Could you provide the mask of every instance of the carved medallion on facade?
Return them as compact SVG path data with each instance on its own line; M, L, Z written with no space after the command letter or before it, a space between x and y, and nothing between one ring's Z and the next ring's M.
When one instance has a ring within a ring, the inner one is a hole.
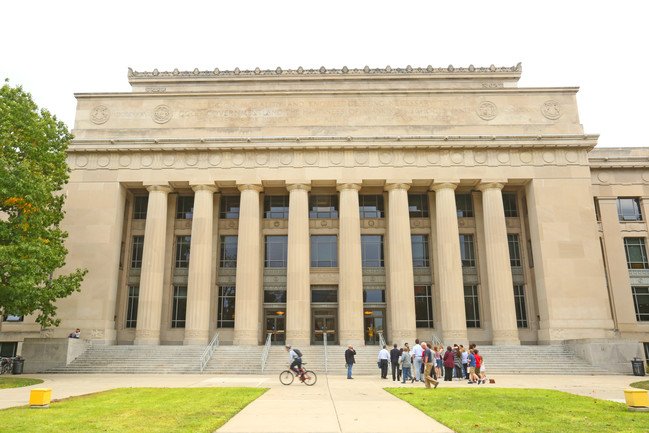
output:
M343 161L343 153L340 151L329 151L329 159L332 164L338 165L342 163Z
M76 157L75 162L78 167L84 167L86 166L88 162L88 158L84 155L80 155Z
M521 152L520 155L520 160L524 163L528 163L532 162L533 156L531 152Z
M153 111L152 116L153 120L157 123L162 124L168 122L172 116L172 112L170 108L166 105L158 105Z
M103 155L98 158L97 163L100 167L105 167L109 165L110 161L110 160L109 156Z
M492 120L497 116L498 112L496 105L492 102L488 101L484 101L478 106L477 113L480 118L484 120Z
M103 105L100 105L93 108L90 113L90 120L95 124L100 125L105 123L110 119L110 113L109 108Z
M543 159L546 163L550 163L554 162L555 158L555 155L553 151L547 151L543 153Z
M498 152L497 157L498 161L503 164L509 162L510 157L508 151L500 151L502 152Z
M428 151L427 158L428 162L432 164L436 164L439 163L439 152L437 151L430 151L429 153Z
M380 151L378 155L379 159L379 161L383 164L388 164L392 162L393 157L393 153L390 151Z
M649 182L649 172L645 171L646 172L643 172L641 176L644 181Z
M304 153L304 159L305 163L309 165L313 165L317 163L318 161L318 156L319 156L317 151L308 151Z
M578 160L578 156L577 152L573 151L568 151L565 156L567 161L570 163L576 163Z
M152 165L153 161L153 159L151 155L145 155L147 154L141 156L141 165L145 167L148 167Z
M416 156L415 152L409 151L405 152L404 153L403 159L406 164L414 164L416 161Z
M233 164L239 166L243 164L245 160L245 154L242 152L234 152L232 155L231 160Z
M354 158L357 164L364 164L368 162L369 158L369 152L365 151L358 151L354 153Z
M290 165L293 160L293 153L289 151L285 151L287 152L283 152L280 156L280 163L283 165Z
M459 151L452 151L450 157L452 162L456 164L458 164L462 163L464 159L464 155L463 152Z
M131 163L131 157L128 155L122 155L121 157L120 155L119 162L120 166L124 167L128 167Z
M171 166L174 164L176 160L176 156L173 154L166 154L163 158L163 162L165 166Z
M208 160L210 165L219 165L221 161L222 158L220 153L214 152L209 155Z
M198 163L198 158L196 154L190 154L192 153L185 155L185 161L187 165L194 166Z
M255 161L260 165L265 165L268 161L269 157L267 152L263 152L262 151L255 153Z
M598 180L603 183L608 183L609 179L609 174L605 172L599 172L597 176Z
M475 162L479 164L484 164L487 160L487 153L484 151L475 151L473 155L474 159Z
M553 100L545 101L541 107L541 111L543 116L551 120L555 120L560 118L562 114L561 109L559 103Z

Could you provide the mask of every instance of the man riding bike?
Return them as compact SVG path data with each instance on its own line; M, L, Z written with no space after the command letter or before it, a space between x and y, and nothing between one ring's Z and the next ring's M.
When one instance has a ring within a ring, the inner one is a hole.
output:
M301 368L302 364L301 353L291 348L291 344L286 344L286 350L289 354L289 358L290 368L291 371L295 372L296 376L302 376L303 372Z

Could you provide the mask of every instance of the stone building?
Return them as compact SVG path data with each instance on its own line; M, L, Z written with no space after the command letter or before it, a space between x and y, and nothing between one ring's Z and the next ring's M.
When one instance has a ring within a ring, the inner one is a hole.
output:
M517 83L523 69L516 67L342 69L225 71L128 72L132 93L80 93L69 158L71 176L66 192L69 268L89 268L81 292L58 302L61 328L42 330L29 318L6 317L0 329L3 350L30 337L62 338L77 327L96 343L148 345L206 345L217 331L223 344L261 345L269 336L274 343L317 344L377 344L381 334L388 342L438 338L443 342L503 345L568 343L585 351L614 347L624 357L649 339L649 267L646 244L649 209L649 150L636 148L594 149L599 136L585 133L578 116L576 88L519 88Z

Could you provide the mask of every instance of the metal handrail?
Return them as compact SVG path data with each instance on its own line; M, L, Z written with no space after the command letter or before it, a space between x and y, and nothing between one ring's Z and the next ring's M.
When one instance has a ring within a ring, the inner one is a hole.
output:
M328 371L328 352L327 350L328 346L327 341L328 343L327 332L324 332L323 335L324 355L324 359L325 373L329 372Z
M203 372L207 364L210 360L214 352L219 345L219 333L217 332L212 339L204 351L200 358L200 371Z
M436 335L434 332L431 337L431 343L435 346L443 346L442 342L441 341Z
M261 359L261 371L263 372L265 368L265 365L267 361L271 345L271 343L272 333L268 333Z
M382 348L387 345L387 344L384 338L383 333L384 332L378 331L377 333L379 337L379 343L381 348Z

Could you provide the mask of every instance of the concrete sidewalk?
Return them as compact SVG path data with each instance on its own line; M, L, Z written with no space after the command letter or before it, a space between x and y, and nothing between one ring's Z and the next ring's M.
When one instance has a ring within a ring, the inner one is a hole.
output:
M254 432L258 433L301 432L327 433L370 432L382 433L402 431L406 419L409 432L450 432L451 430L431 419L415 408L382 390L383 387L423 387L423 384L404 384L381 379L377 376L358 376L353 380L348 380L343 376L328 376L321 374L314 386L308 387L296 381L290 386L281 385L276 375L31 375L21 376L45 379L44 383L30 387L0 390L0 409L28 404L31 388L52 388L52 399L60 399L122 387L262 387L271 388L264 395L249 405L221 428L218 432ZM503 375L492 377L497 383L478 386L482 387L525 388L553 389L596 398L624 402L624 391L630 384L644 378L631 376L537 376ZM464 381L442 382L439 387L472 388L478 385L469 385Z

